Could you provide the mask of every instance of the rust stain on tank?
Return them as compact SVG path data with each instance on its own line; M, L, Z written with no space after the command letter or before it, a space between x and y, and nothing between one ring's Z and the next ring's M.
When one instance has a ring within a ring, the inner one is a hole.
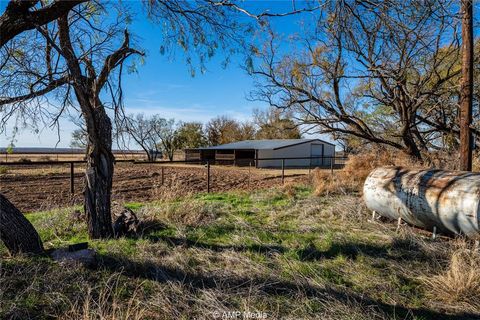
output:
M408 222L421 227L430 228L436 227L441 230L470 235L478 234L479 228L480 184L480 174L454 171L428 170L410 170L400 167L382 167L372 171L365 182L364 189L364 197L367 207L383 215L396 219L400 217Z

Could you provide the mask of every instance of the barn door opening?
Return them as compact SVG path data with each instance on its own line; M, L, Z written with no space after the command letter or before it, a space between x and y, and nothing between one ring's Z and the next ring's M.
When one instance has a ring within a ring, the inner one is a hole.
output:
M323 157L324 153L324 145L322 144L311 144L311 158L312 156L311 163L310 161L312 167L321 167L325 165Z

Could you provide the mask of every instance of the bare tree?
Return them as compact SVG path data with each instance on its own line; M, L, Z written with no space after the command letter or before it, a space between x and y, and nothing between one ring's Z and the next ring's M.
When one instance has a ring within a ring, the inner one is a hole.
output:
M140 113L136 115L129 115L125 120L124 125L120 128L121 132L124 136L131 137L135 142L138 145L144 150L147 156L148 161L156 161L156 155L161 153L158 142L160 141L156 140L154 129L152 123L152 119L145 117L145 115Z
M79 59L76 55L70 36L70 27L67 15L58 18L58 35L62 54L65 59L69 74L74 80L72 85L83 116L85 120L88 136L87 164L86 177L85 202L84 204L90 238L105 238L113 236L111 220L110 207L114 157L112 153L112 124L99 95L106 84L111 73L114 69L122 65L126 58L133 54L143 54L130 47L129 34L125 30L124 40L120 47L107 56L98 72L90 60L84 59L87 72L82 71Z
M83 1L54 1L49 5L33 12L31 10L39 1L17 1L12 0L8 4L5 11L0 17L0 50L3 50L4 45L15 37L23 32L43 25L54 20L60 15L65 14L71 9ZM4 243L11 254L15 254L20 252L37 254L43 252L43 246L40 237L32 225L14 205L0 193L0 238ZM0 64L0 71L7 65L10 54L4 56ZM0 95L3 99L3 91Z
M276 39L274 34L260 54L262 62L253 72L260 80L259 90L254 94L254 98L264 100L277 107L291 109L300 123L314 127L317 132L338 135L351 135L369 142L390 146L403 151L418 159L422 158L421 151L428 149L431 142L427 131L430 126L419 118L419 114L427 114L426 102L449 92L448 81L459 74L459 70L454 68L454 62L458 56L458 50L448 50L441 55L437 54L442 47L458 47L458 20L452 12L453 3L449 1L428 1L424 2L392 0L380 3L349 1L333 1L327 4L318 18L318 27L313 37L304 40L306 50L280 56L275 43Z
M181 142L178 138L177 130L174 119L165 119L155 114L150 121L154 137L157 142L158 146L162 151L162 153L166 155L171 162L174 158L174 154L181 146Z
M1 30L0 86L1 128L14 116L18 120L35 125L41 122L55 125L67 109L72 108L83 116L88 134L88 166L86 175L85 208L88 216L90 236L94 238L111 236L110 215L110 195L113 170L111 149L112 141L111 135L112 127L106 108L111 107L116 118L121 112L122 93L120 83L123 63L129 55L140 53L130 48L129 34L125 31L123 43L113 50L118 42L118 22L112 27L98 25L98 21L102 22L122 19L102 19L108 14L100 2L90 1L85 5L76 7L81 1L55 1L51 3L39 1L23 1L11 0L0 20ZM229 1L146 1L149 17L165 26L169 43L177 43L187 52L195 46L200 66L204 71L204 61L212 56L218 47L226 49L231 42L243 47L243 28L231 18L231 12L247 13ZM101 100L111 96L110 103L106 104ZM186 62L195 65L189 54ZM106 89L107 95L101 95L102 89ZM25 30L33 30L26 35ZM74 14L69 14L74 7ZM21 35L20 39L13 37Z
M130 47L130 37L126 29L122 32L126 16L120 16L110 24L97 18L105 14L106 8L99 3L90 2L72 10L70 15L60 16L52 26L36 28L36 41L30 41L31 49L27 51L21 46L25 39L15 39L7 49L11 54L5 58L5 67L0 71L7 73L6 81L2 85L0 103L3 107L3 121L16 113L24 117L35 112L37 116L29 121L41 121L38 115L42 115L50 121L56 122L67 110L79 112L82 116L88 138L85 200L84 204L90 238L104 238L113 236L111 223L110 200L113 170L112 137L112 125L102 98L111 97L109 103L115 115L121 113L121 82L122 66L125 60L133 54L142 55L142 53ZM45 106L51 106L50 111Z
M83 148L81 149L87 148L88 139L87 132L84 130L80 128L81 129L75 129L71 134L71 139L70 146L73 148Z

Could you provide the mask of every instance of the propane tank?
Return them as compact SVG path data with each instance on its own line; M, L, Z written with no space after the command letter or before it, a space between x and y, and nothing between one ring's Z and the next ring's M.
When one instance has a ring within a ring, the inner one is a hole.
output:
M372 171L366 179L363 190L363 196L367 207L380 215L394 219L401 219L413 225L430 230L436 229L448 233L463 234L469 237L479 237L480 187L480 173L436 170L432 169L422 170L411 170L401 167L381 167Z

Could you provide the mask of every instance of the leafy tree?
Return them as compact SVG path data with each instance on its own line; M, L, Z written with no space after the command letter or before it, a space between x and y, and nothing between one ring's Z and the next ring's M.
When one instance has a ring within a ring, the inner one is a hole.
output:
M209 145L215 145L224 144L247 139L252 139L254 136L254 129L252 125L247 123L243 124L237 121L226 116L219 116L212 119L206 124L206 134Z
M263 111L256 109L253 114L255 123L259 128L256 134L256 139L300 139L301 135L299 130L295 123L291 118L292 117L291 112L282 112L282 110L272 107L267 110Z
M203 131L203 124L199 122L183 122L179 124L177 131L177 137L179 144L181 148L196 148L204 146L207 144L207 141Z
M246 121L240 124L240 125L238 134L236 138L237 141L244 140L251 140L255 139L257 133L257 129L254 123L249 121Z
M36 6L40 1L36 0L31 1L11 0L8 4L4 12L0 17L0 48L16 36L28 30L32 30L51 22L66 14L77 5L88 0L68 0L70 1L61 0L53 1L37 9Z

